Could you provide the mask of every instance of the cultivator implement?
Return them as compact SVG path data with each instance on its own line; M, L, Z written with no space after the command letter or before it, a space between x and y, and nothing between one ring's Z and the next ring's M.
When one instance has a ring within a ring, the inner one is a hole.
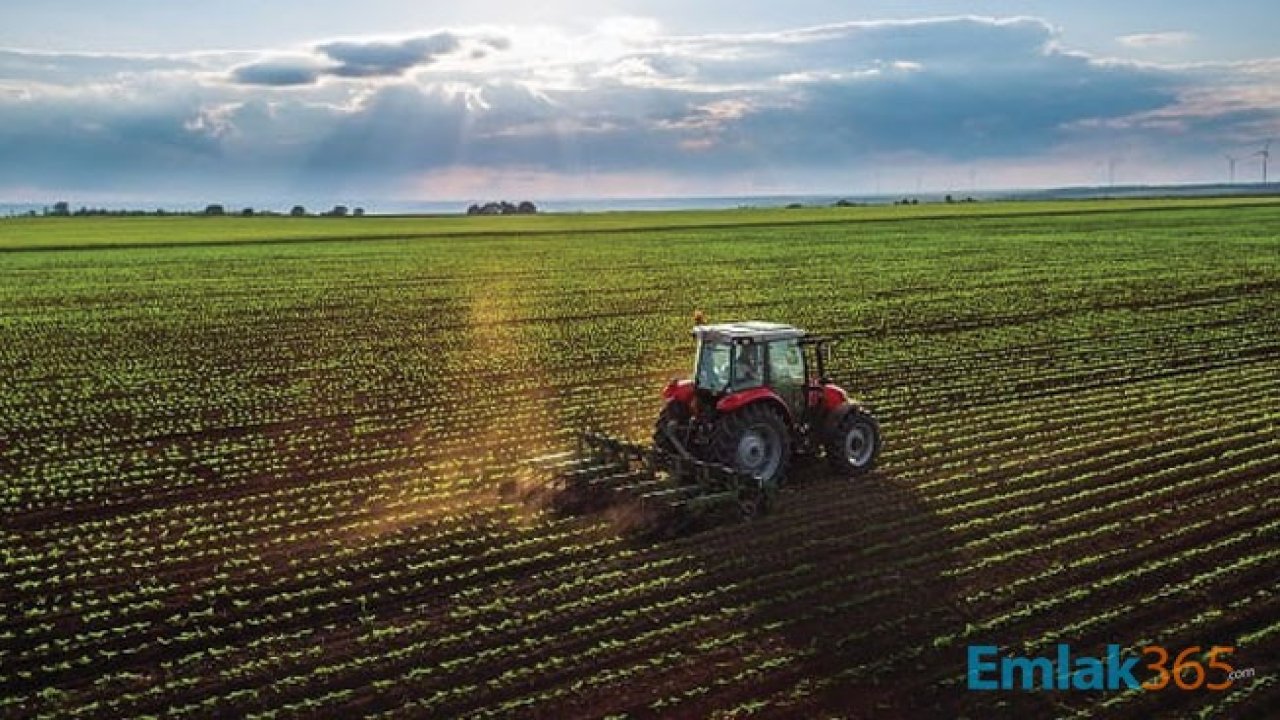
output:
M734 516L753 516L765 511L775 492L759 478L725 465L705 461L595 432L584 432L579 436L576 450L537 458L535 464L553 477L548 484L550 508L563 514L581 514L597 512L622 505L644 518L645 531L680 531L711 517Z

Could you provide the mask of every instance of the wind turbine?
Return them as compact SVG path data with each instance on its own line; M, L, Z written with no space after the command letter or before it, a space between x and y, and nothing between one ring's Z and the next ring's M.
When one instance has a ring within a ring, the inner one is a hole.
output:
M1262 183L1267 185L1267 166L1269 158L1269 148L1272 141L1269 138L1264 145L1263 149L1255 153L1255 156L1260 156L1262 159Z
M1224 155L1224 158L1228 161L1229 167L1229 184L1235 184L1235 173L1236 163L1238 159L1237 157L1230 155Z

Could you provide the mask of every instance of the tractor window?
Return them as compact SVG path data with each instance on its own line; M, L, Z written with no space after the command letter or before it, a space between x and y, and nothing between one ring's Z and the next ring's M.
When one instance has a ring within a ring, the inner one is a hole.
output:
M695 384L697 388L718 392L722 392L729 386L730 360L731 346L720 343L703 343L700 348Z
M805 378L805 369L803 357L797 343L793 340L772 341L769 345L769 352L770 366L772 375L771 384L778 386L803 385Z
M800 348L794 339L769 342L770 384L797 417L805 412L805 369L803 355Z

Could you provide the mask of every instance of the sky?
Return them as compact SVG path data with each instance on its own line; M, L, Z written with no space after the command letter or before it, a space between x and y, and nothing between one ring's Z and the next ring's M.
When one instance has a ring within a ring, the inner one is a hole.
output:
M509 2L426 3L401 0L175 3L168 0L119 0L108 7L83 0L49 0L6 9L0 40L0 202L255 201L357 197L400 201L951 192L1081 185L1216 182L1261 180L1264 144L1280 130L1280 4L1249 0L1200 3L1145 0L840 2L826 0L669 2Z

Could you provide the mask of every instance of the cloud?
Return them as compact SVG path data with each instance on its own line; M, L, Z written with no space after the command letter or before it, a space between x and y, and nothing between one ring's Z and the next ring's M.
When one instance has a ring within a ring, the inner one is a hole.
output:
M107 91L93 91L73 96L57 95L32 97L20 102L0 102L0 164L0 188L26 183L35 186L107 191L121 185L164 186L168 175L217 171L221 149L219 138L213 129L199 126L177 98L169 96L144 99L114 97Z
M249 85L259 85L280 87L310 85L317 82L323 69L306 59L296 59L294 60L272 60L247 64L232 69L231 76L234 82Z
M1117 41L1124 46L1132 48L1143 49L1178 46L1189 44L1195 39L1195 35L1189 32L1179 31L1134 34L1117 37Z
M1171 163L1280 132L1277 61L1176 66L1097 58L1063 48L1057 28L1036 18L953 17L924 20L844 23L772 32L687 36L667 35L656 24L629 19L576 35L554 28L457 28L402 37L328 40L299 49L175 56L49 55L0 50L0 192L7 187L163 189L187 193L212 191L336 193L358 187L364 194L416 192L431 177L438 193L451 182L511 174L555 188L577 187L576 178L631 179L654 186L729 191L747 185L834 183L877 167L1017 166L1020 173L1040 161L1048 185L1066 158L1115 154L1117 148L1163 148Z
M317 50L339 64L328 71L335 76L357 78L397 76L416 66L429 64L441 56L458 50L461 44L457 36L447 31L427 36L412 38L396 42L371 42L345 41L328 43L318 46Z
M466 47L472 59L481 59L493 51L504 50L510 46L510 40L501 36L483 35L466 39L452 32L442 32L392 41L380 40L345 40L322 43L315 46L311 55L296 56L255 61L232 69L229 78L238 84L283 87L315 84L324 76L353 79L384 78L398 77L413 69L426 67L446 56L458 53Z

